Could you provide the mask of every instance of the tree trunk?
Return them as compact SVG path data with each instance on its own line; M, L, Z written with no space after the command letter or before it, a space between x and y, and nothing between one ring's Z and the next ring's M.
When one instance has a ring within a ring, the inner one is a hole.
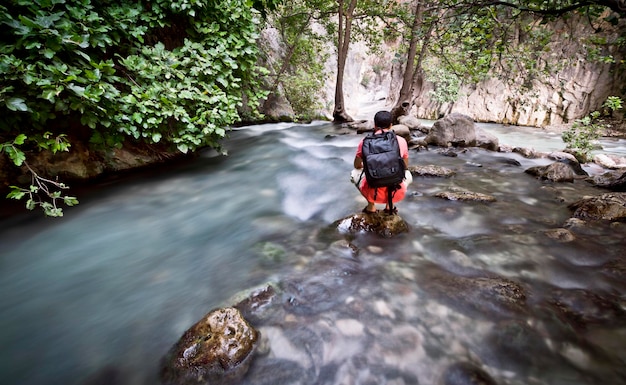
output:
M414 86L413 84L415 69L415 59L417 52L417 45L419 41L418 31L421 25L421 1L417 0L415 7L414 18L411 30L411 37L403 76L403 80L399 95L397 99L396 103L391 112L394 123L397 122L398 116L407 115L412 106L412 98Z
M338 63L336 83L335 94L335 104L333 114L334 123L341 123L354 121L348 114L345 109L343 90L343 80L346 61L350 44L350 38L353 14L358 0L350 0L350 4L348 10L344 12L344 0L338 0L338 16L339 20L338 37Z

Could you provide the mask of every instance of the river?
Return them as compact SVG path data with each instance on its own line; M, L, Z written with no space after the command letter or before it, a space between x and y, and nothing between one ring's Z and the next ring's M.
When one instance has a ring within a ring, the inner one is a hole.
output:
M331 223L360 211L365 203L348 180L358 135L337 135L332 125L317 122L309 125L279 124L251 126L231 131L224 144L228 157L206 150L197 159L159 171L136 174L103 184L79 197L81 204L66 210L64 219L43 218L39 213L22 214L1 220L0 227L0 383L10 385L158 384L159 360L188 328L214 307L232 305L239 292L271 283L284 291L279 310L257 325L271 344L271 350L250 373L248 384L458 384L447 380L466 363L486 372L499 384L626 384L626 283L623 274L607 268L625 257L625 226L596 225L580 233L573 242L559 242L546 236L547 231L562 227L570 214L566 204L585 194L601 193L582 181L559 185L545 184L524 173L524 168L549 162L475 149L460 151L457 157L444 157L435 150L411 152L410 164L435 164L456 170L454 178L417 178L398 207L411 232L391 240L365 235L350 237L332 230ZM458 292L475 288L476 279L483 283L511 281L525 291L523 305L512 307L477 294L461 297ZM562 148L558 137L547 133L518 131L487 125L505 143L549 150ZM432 195L455 187L495 196L496 203L447 202ZM624 141L611 141L606 144L614 154L626 153ZM300 305L289 308L296 296Z

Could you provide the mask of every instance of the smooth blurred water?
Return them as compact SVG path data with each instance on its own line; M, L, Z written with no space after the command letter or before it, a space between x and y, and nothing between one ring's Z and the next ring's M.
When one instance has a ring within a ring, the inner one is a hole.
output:
M287 124L251 126L232 131L225 143L226 158L207 150L194 160L164 171L127 177L84 194L78 207L67 209L64 219L46 219L36 212L3 220L0 225L0 383L10 385L41 385L101 383L157 384L159 361L185 330L214 307L229 305L230 297L261 282L289 280L295 273L285 265L268 260L266 244L282 244L292 249L319 248L319 240L313 236L337 220L361 210L365 203L348 179L359 135L337 135L332 125L317 123L303 126ZM552 188L523 173L523 169L549 161L525 159L516 154L501 154L471 149L454 158L441 156L435 151L411 152L411 164L435 164L457 170L455 178L417 178L406 200L399 204L402 216L411 225L412 233L386 249L386 262L393 263L419 254L419 261L433 263L449 270L449 250L462 249L477 265L496 275L569 289L606 290L624 297L626 283L603 280L595 268L624 254L624 227L591 234L569 244L540 241L542 231L561 226L570 214L564 203L596 191L582 182ZM443 201L432 196L455 186L495 196L498 202L490 205ZM552 148L554 142L533 135L505 133L503 141L514 138L540 151ZM626 343L622 328L612 335L609 327L599 339L607 345L612 337ZM623 363L626 344L615 344L612 359ZM471 322L456 324L468 338L472 338ZM364 248L379 241L366 238L355 241ZM587 370L601 378L604 372L592 365ZM517 168L506 161L512 158L522 164ZM621 141L614 148L624 149Z

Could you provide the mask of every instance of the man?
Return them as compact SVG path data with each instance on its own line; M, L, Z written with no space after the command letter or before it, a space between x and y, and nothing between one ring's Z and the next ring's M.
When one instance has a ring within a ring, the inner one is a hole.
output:
M387 187L372 188L368 184L366 178L362 177L363 165L362 153L363 141L362 139L358 146L354 162L354 169L351 174L352 180L368 203L362 212L369 213L376 213L376 204L386 204L385 212L392 213L387 200ZM375 133L385 132L391 129L392 117L391 113L387 111L380 111L375 114L374 121L375 128L374 129ZM405 196L407 187L412 181L411 173L407 170L405 173L405 178L401 183L399 189L394 192L392 202L395 203L402 200ZM398 135L397 139L401 156L403 158L406 168L409 163L408 154L408 146L406 140Z

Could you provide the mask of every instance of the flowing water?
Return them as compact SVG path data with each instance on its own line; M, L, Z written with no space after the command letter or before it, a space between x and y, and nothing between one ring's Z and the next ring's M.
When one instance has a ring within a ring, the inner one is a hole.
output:
M245 384L470 384L469 377L486 373L499 384L626 384L626 281L624 277L625 226L603 224L593 225L575 232L576 239L568 242L546 236L569 218L568 203L585 194L601 193L582 181L558 185L541 182L524 173L525 168L550 162L474 149L459 152L458 157L446 157L434 150L411 153L411 165L433 164L454 169L454 178L416 178L399 209L411 231L391 240L364 234L343 234L331 226L335 221L360 211L365 203L348 179L359 135L338 135L330 124L296 125L258 125L233 131L225 144L227 158L208 150L192 161L157 173L124 178L81 195L81 205L67 210L64 219L44 219L37 213L4 219L0 224L0 383L13 385L122 384L158 384L159 360L188 328L214 307L233 305L242 291L272 284L278 292L272 306L253 320L269 345L250 370ZM490 126L507 143L551 150L563 147L554 136L515 134ZM446 201L432 195L457 188L495 196L494 203ZM626 148L623 142L614 141L612 149L618 154Z

